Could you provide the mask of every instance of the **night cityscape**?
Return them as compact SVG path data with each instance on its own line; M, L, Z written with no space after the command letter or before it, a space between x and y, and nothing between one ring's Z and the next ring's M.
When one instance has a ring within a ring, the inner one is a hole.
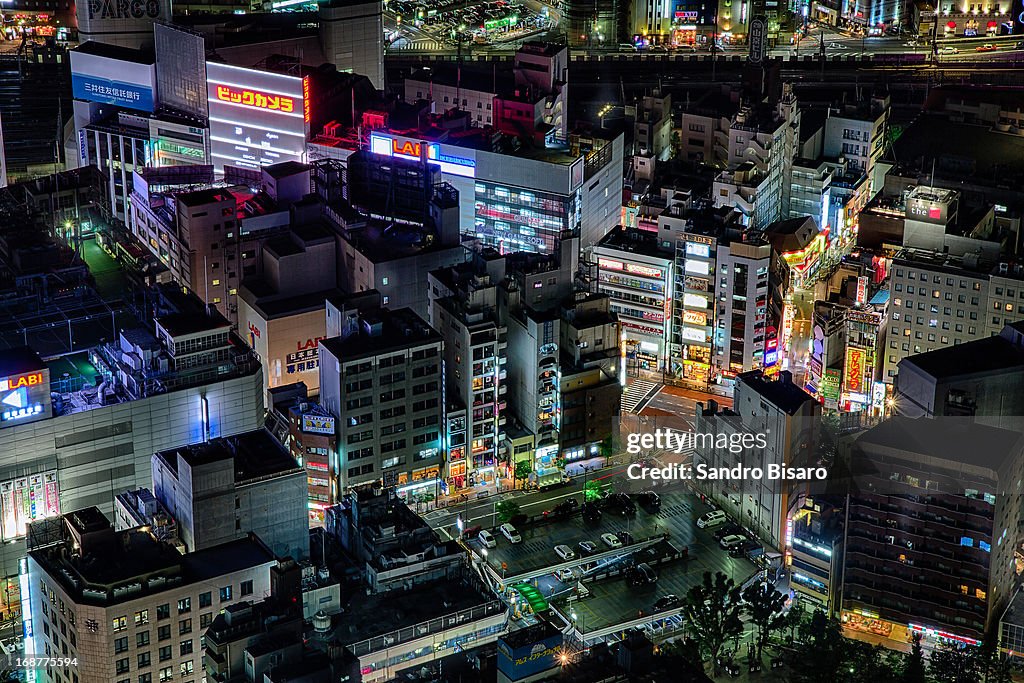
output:
M51 683L770 683L1012 683L1024 672L1024 0L357 0L0 0L0 681Z

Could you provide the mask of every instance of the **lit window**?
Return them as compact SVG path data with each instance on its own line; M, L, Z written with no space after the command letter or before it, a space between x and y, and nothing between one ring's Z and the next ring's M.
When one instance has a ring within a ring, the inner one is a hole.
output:
M221 283L222 282L218 279L214 279L212 282L212 285L215 286L219 286Z
M382 285L386 286L389 282L389 278L387 277L383 277L382 280Z
M988 594L984 591L980 589L975 589L975 596L980 599L986 599L987 595Z
M973 538L964 536L965 537L961 537L960 542L962 546L973 547L974 543Z

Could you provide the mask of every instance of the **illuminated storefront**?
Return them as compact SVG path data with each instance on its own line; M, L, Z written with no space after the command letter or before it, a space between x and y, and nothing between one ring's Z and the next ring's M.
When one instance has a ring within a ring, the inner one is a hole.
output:
M828 245L828 234L826 230L817 234L806 247L800 250L782 253L782 257L789 266L793 275L794 280L793 285L798 288L804 287L812 282L822 263L822 257Z

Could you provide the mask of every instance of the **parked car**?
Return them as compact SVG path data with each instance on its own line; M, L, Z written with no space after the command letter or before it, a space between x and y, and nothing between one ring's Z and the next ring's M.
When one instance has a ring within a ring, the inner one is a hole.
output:
M646 490L636 494L636 500L639 505L649 512L654 513L660 510L661 504L660 496L655 492L651 490Z
M544 511L543 516L551 518L562 518L567 517L574 513L579 506L578 501L574 498L570 498L560 503L550 510Z
M668 610L681 604L680 598L674 594L668 594L658 599L654 604L654 609L657 611Z
M742 535L744 530L742 527L734 523L729 523L715 530L713 535L716 540L720 540L728 535L738 534Z
M481 530L478 535L478 539L481 545L486 548L495 548L497 544L493 535L487 530Z
M583 555L590 555L595 554L598 550L597 544L588 540L579 542L579 549Z
M465 529L462 533L463 538L469 539L478 537L479 534L483 527L479 525L476 525Z
M554 547L554 551L561 559L566 561L571 560L575 558L575 554L571 548L568 545L560 544Z
M559 570L554 574L559 581L564 582L572 581L574 578L574 574L570 568L564 568Z
M705 528L719 525L726 522L727 518L724 512L720 510L714 510L704 514L698 518L696 523L699 528Z
M719 541L720 547L727 550L741 544L747 540L745 536L734 534L726 536Z
M628 494L622 493L615 493L606 500L606 505L609 509L614 510L625 516L636 515L636 506Z
M629 581L632 585L637 586L651 585L657 582L658 577L655 571L647 563L641 563L634 566L628 575Z
M616 549L621 548L623 544L618 537L613 534L609 533L605 533L601 535L601 539L609 548Z
M763 548L759 542L751 540L748 540L729 549L729 554L734 557L742 557L752 553L759 548L763 553Z
M629 545L635 543L635 539L630 532L619 532L615 535L623 545Z
M522 542L522 537L514 526L509 523L505 523L500 526L501 533L512 543L515 544Z
M591 501L592 502L585 502L581 507L581 512L584 522L591 524L596 524L600 522L602 517L602 513L597 504Z

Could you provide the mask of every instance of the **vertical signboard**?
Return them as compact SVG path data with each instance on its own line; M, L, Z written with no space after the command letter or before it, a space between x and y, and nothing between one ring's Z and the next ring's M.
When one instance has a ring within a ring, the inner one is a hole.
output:
M867 302L868 280L867 276L861 276L857 278L856 299L856 303L859 305L863 305Z
M767 51L767 22L762 16L751 20L748 39L749 43L749 50L748 59L750 63L759 64L763 61Z
M218 173L227 165L254 169L286 161L304 161L306 130L303 79L295 76L210 62L206 66L212 160Z
M848 348L846 354L845 379L845 391L849 394L865 394L864 377L866 362L866 350L858 348Z

